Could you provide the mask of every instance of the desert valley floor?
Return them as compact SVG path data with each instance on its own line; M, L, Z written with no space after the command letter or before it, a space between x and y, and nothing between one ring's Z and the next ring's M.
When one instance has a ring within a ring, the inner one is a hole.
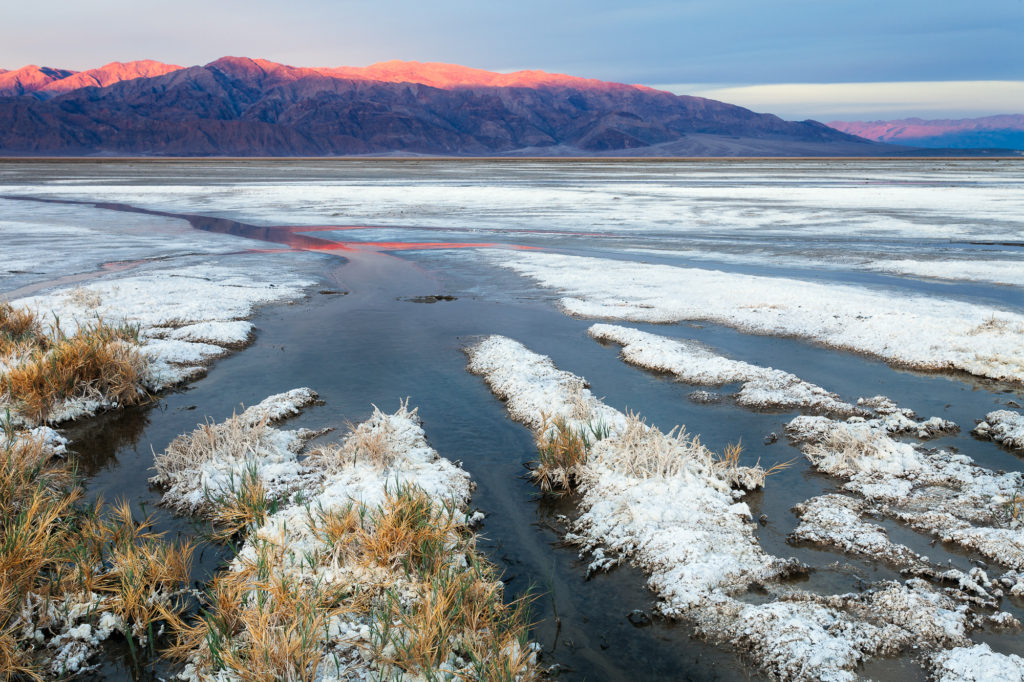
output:
M531 640L539 646L539 665L568 680L964 679L964 670L985 670L1017 680L1024 667L1024 401L1024 165L1018 160L921 160L567 161L216 160L0 161L0 297L63 320L127 319L140 326L143 349L154 365L154 401L128 408L70 401L52 422L79 461L88 498L127 499L171 537L204 538L204 524L153 478L154 455L207 419L219 422L276 394L307 386L320 396L280 428L335 429L305 447L335 438L375 413L416 407L428 447L469 475L421 474L444 495L467 490L483 553L502 571L507 599L533 591ZM529 470L552 418L600 431L572 494L542 495ZM138 659L114 637L90 660L104 679L161 679L180 669L161 661ZM193 560L192 581L202 584L232 559L228 544L203 541ZM265 461L254 463L270 486L290 480ZM638 447L662 454L661 465L634 463ZM362 679L336 665L319 679ZM719 457L735 443L743 446L730 468ZM196 473L213 486L223 469ZM667 435L677 425L700 441Z

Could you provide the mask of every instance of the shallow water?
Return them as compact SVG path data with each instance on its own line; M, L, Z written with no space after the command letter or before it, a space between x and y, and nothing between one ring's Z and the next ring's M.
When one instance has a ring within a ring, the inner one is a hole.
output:
M156 507L160 494L147 485L153 453L206 417L220 420L270 394L306 384L318 391L327 404L309 409L290 425L336 427L368 417L371 403L389 411L406 395L419 407L428 439L443 457L462 461L477 485L472 504L486 513L484 548L505 571L511 595L535 589L535 637L545 648L544 663L563 666L566 680L760 679L739 657L693 638L690 627L655 618L649 627L634 627L627 617L635 608L653 614L654 599L639 572L624 566L586 581L586 562L560 543L559 514L571 514L571 500L541 501L523 475L535 452L529 430L511 421L480 378L466 373L463 347L479 335L505 334L552 358L560 368L587 377L595 394L617 409L635 410L663 429L683 423L714 450L741 439L745 463L794 461L793 466L770 479L766 489L747 498L755 516L767 515L757 534L768 552L798 558L816 568L800 586L825 592L857 590L870 581L899 577L888 567L810 547L788 545L785 538L797 523L790 507L809 497L837 489L837 481L810 471L781 428L796 412L754 412L730 403L697 404L686 397L695 388L630 366L617 359L618 347L600 345L585 335L590 322L559 313L551 296L516 276L478 261L473 251L387 252L343 249L301 264L323 280L321 291L293 305L264 308L254 320L258 330L253 346L216 363L206 377L152 406L106 415L71 429L92 496L125 497L155 514L158 528L188 536L203 530ZM652 243L663 248L669 237L645 233L627 236L603 228L601 238L569 235L580 223L534 215L534 233L518 225L497 229L478 214L456 214L453 227L311 232L299 242L294 229L269 229L293 208L298 224L320 214L324 223L361 224L301 199L272 207L247 191L237 196L220 186L229 182L253 187L295 178L395 185L437 182L472 184L479 165L416 165L242 164L215 164L135 164L140 174L130 180L123 166L37 166L34 187L26 167L0 169L0 194L10 196L32 186L38 198L106 203L100 214L85 206L6 200L25 212L74 209L122 220L128 207L160 211L158 218L207 230L315 250L332 240L499 242L554 248L573 253L638 258L619 249ZM1022 469L1020 458L969 435L974 420L1012 399L1024 403L1024 389L968 377L906 372L862 356L830 350L794 339L747 335L719 325L630 325L660 334L697 339L735 358L785 369L854 401L859 396L886 395L924 416L938 415L958 422L962 432L933 442L940 447L956 447L986 467ZM757 181L766 168L786 168L786 181L794 185L823 184L821 166L775 164L692 169L641 164L639 169L610 164L568 168L565 177L544 165L490 169L484 184L503 172L517 184L543 190L570 182L627 183L636 194L650 172L663 184L672 173L701 185L730 186ZM817 277L986 302L1021 309L1020 289L973 282L955 285L841 270L793 271L722 263L722 269ZM967 569L971 557L889 522L891 536L938 561ZM894 186L908 181L898 175L914 165L873 167L859 163L833 172L834 181L848 184L859 172ZM923 671L908 659L872 662L864 672L876 679L924 679ZM822 236L832 250L852 241L864 253L880 252L896 243L862 233L853 237ZM1020 178L1005 169L967 165L979 183L1012 184ZM196 578L206 575L229 555L223 548L208 547L196 558ZM1024 653L1019 634L979 633L998 651ZM222 194L164 192L157 201L148 191L186 182L221 188ZM108 679L123 679L131 667L113 651L102 673ZM900 239L901 248L939 249L939 241ZM20 276L17 286L39 286L49 275ZM456 297L428 304L408 300L440 293ZM989 247L980 253L1004 258L1016 247ZM685 238L701 244L709 235L692 233ZM781 436L772 446L762 442L771 431ZM1021 618L1023 604L1003 605ZM90 199L84 195L98 187L107 188ZM761 245L776 240L746 236Z

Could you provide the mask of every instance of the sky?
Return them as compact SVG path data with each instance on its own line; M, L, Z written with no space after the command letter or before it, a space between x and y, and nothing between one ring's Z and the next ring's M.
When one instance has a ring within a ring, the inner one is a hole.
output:
M793 119L849 120L918 115L924 117L973 116L1024 111L1024 0L696 0L611 2L607 0L281 0L49 0L44 3L0 0L0 68L13 69L30 63L81 70L111 62L147 58L184 65L203 64L225 55L258 57L301 66L363 65L393 59L447 62L500 71L536 69L660 87L677 93L710 96Z

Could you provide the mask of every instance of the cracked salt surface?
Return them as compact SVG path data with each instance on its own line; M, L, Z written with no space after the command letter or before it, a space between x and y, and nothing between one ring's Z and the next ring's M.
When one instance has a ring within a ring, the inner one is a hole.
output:
M942 592L921 579L882 583L856 594L822 595L788 588L784 578L803 569L798 562L766 554L754 536L747 505L741 501L745 490L764 484L764 471L722 466L706 448L684 434L665 435L610 408L594 398L582 379L557 368L551 360L506 337L491 336L467 349L469 371L482 375L497 397L505 400L509 415L539 433L547 427L543 417L561 416L578 428L599 419L610 427L608 436L596 442L580 468L580 513L566 537L593 556L592 570L607 569L626 559L643 568L666 616L689 619L709 640L729 643L746 653L770 676L785 680L854 680L858 666L869 658L968 645L967 632L990 623L1012 625L1016 622L1005 614L989 617L973 613L957 592ZM757 584L771 595L767 603L753 604L742 601L745 590ZM874 429L884 430L883 419L876 419ZM873 398L884 410L890 405Z
M567 313L585 317L648 322L674 322L684 320L705 320L732 326L749 333L796 336L837 348L870 354L902 366L926 370L959 370L989 378L1024 382L1024 315L976 304L905 293L881 291L855 286L730 273L720 271L535 252L486 252L494 265L509 268L565 295L560 302Z

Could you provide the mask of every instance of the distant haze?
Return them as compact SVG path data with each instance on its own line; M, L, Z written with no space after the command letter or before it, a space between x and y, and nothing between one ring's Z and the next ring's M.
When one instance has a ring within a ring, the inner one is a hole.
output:
M46 3L5 2L0 10L0 68L16 69L30 63L80 71L116 60L149 59L178 64L203 64L225 54L258 56L282 63L320 66L361 65L394 59L457 63L498 71L538 69L620 82L650 84L696 84L688 92L706 95L714 83L785 88L791 99L800 95L788 83L852 84L1022 81L1024 60L1019 38L1024 32L1024 1L990 0L980 3L911 0L779 0L759 3L746 0L639 0L629 3L606 0L524 0L514 3L437 0L427 3L410 0L293 0L287 4L269 0L177 0L172 4L141 3L129 0L52 0ZM1019 113L1019 108L983 107L983 101L936 86L936 101L893 99L886 93L850 100L860 107L844 109L830 97L811 98L780 107L751 98L710 95L792 118L887 118L919 115L927 117Z
M850 121L904 118L912 115L924 118L962 118L1001 114L1024 113L1024 80L1007 81L963 81L769 84L740 86L708 86L700 84L662 84L654 86L679 94L688 94L725 101L761 112L770 112L789 120L813 119L822 121L845 120Z

